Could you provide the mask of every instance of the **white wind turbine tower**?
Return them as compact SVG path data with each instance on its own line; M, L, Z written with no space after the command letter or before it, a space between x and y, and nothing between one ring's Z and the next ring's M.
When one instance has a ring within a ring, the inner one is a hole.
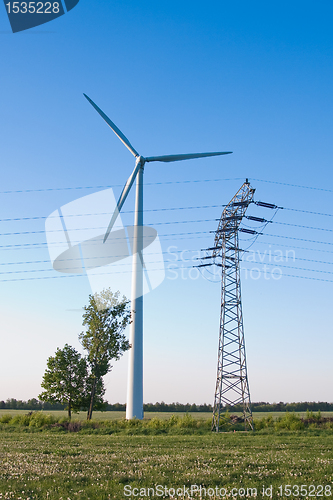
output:
M104 242L106 241L133 184L136 178L135 220L134 224L133 247L132 287L131 296L131 313L130 336L129 340L132 347L129 351L128 386L127 391L126 418L130 419L134 418L143 419L143 275L144 265L142 253L143 249L143 175L145 163L154 162L170 162L229 154L232 152L215 152L171 155L147 157L141 156L133 147L127 138L118 128L92 100L85 93L84 95L87 99L136 159L134 169L127 181L121 194L104 237Z

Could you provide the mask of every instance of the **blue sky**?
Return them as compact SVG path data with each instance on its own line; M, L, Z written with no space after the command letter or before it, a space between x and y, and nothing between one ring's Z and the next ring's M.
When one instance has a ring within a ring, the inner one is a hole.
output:
M248 176L256 190L256 199L301 211L281 210L250 249L259 252L295 250L295 261L281 262L282 279L244 279L242 283L245 334L251 395L254 401L332 400L332 330L329 314L331 303L333 271L332 261L332 217L305 213L305 211L332 214L332 44L332 4L328 2L209 2L91 2L81 0L74 10L48 24L12 35L4 6L0 11L1 71L0 123L2 143L1 219L45 217L61 206L104 187L113 187L116 198L133 168L133 158L83 97L85 91L111 118L143 156L203 151L232 150L232 156L165 165L152 164L145 167L145 222L154 225L160 234L167 267L171 251L188 249L194 252L212 245L214 231L223 208ZM86 304L90 288L86 278L59 278L48 263L25 263L48 260L43 219L1 222L1 269L5 273L1 284L1 399L37 397L47 358L67 342L79 348L77 335L82 329L79 308ZM185 269L176 281L169 278L145 299L145 401L212 402L215 385L220 299L219 285L203 279L191 279ZM106 378L108 401L126 401L127 356L123 357ZM134 197L132 192L124 207L123 224L132 224ZM250 214L267 217L273 214L253 206ZM255 264L243 262L244 270ZM52 191L14 192L39 189ZM194 264L178 262L186 268ZM187 251L186 258L196 255Z

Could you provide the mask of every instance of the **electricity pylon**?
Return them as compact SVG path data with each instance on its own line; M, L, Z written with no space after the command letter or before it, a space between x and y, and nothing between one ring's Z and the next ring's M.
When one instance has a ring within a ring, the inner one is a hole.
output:
M213 431L219 432L221 425L226 422L225 413L228 408L241 404L243 408L243 416L245 427L253 429L250 395L247 372L242 311L240 275L240 253L238 233L241 221L253 197L255 191L247 180L242 186L223 211L215 236L214 246L211 250L213 259L221 258L218 264L222 269L220 326L217 373L212 426Z

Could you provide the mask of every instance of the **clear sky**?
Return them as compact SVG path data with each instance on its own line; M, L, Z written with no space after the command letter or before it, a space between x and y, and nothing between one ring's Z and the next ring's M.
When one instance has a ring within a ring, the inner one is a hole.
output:
M45 235L45 218L64 204L111 186L117 198L134 165L132 156L82 96L84 91L106 112L143 156L206 151L234 151L230 156L169 164L148 164L145 169L145 221L159 231L166 268L166 280L145 298L144 365L144 401L212 403L215 386L220 306L219 284L190 271L199 250L212 246L214 234L222 209L248 177L256 191L255 198L283 207L256 241L243 237L242 246L256 252L256 263L248 259L242 263L242 294L250 392L254 401L332 400L332 335L331 304L333 280L332 195L332 105L333 61L332 2L256 2L122 1L104 2L81 0L71 12L45 25L12 35L4 6L0 10L1 69L0 73L1 199L0 289L1 301L0 399L37 397L47 358L66 342L80 349L77 337L82 328L81 307L87 303L90 290L87 277L59 277L50 264ZM126 401L127 354L105 378L107 389L106 398L111 402ZM134 192L124 204L123 224L133 224ZM272 212L252 205L248 214L269 218ZM279 267L282 277L278 280L262 268L265 262L269 270ZM168 268L177 256L178 278Z

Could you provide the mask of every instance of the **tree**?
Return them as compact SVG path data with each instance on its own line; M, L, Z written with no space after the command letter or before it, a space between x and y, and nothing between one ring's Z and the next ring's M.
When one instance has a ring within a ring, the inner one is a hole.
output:
M62 350L58 348L54 356L49 357L47 361L47 368L45 372L41 386L45 391L38 396L40 400L51 403L59 403L67 405L68 417L71 418L72 411L79 411L82 406L85 406L86 392L88 373L87 362L76 349L66 344Z
M95 394L93 406L93 410L101 411L105 411L107 404L103 399L104 393L105 395L105 390L103 378L100 378L96 384L95 390ZM94 375L90 374L87 379L85 391L85 395L82 407L84 410L88 410L90 408L91 396L92 388L95 380Z
M87 352L87 360L90 367L92 382L90 396L90 403L87 416L88 421L91 419L96 396L96 390L103 376L107 374L112 368L111 361L119 359L125 351L130 348L129 342L122 333L130 321L129 301L124 297L120 300L120 292L112 293L111 289L107 289L98 294L89 295L89 304L84 307L83 324L87 329L79 334L79 338L83 347Z

